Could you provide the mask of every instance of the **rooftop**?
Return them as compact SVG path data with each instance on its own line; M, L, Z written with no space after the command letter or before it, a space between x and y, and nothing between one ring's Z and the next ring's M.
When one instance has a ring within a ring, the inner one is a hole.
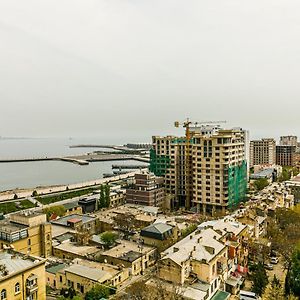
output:
M97 247L93 246L85 246L79 245L75 243L68 241L64 241L66 242L63 242L59 245L52 247L55 249L56 249L74 254L76 255L83 256L94 254L100 251L99 250Z
M193 260L203 261L201 260L210 261L223 250L226 246L219 241L221 235L211 228L201 230L197 230L175 244L162 253L162 259L170 259L179 265L183 262L188 260L192 256Z
M53 274L55 274L61 270L62 270L67 266L64 264L56 264L58 265L54 265L50 267L46 268L46 272Z
M36 257L29 256L13 251L1 251L0 254L0 266L3 266L3 270L0 273L0 279L1 279L12 274L20 272L28 268L35 266L44 261L43 259Z
M144 245L140 245L137 243L129 241L123 240L122 240L120 244L102 253L104 255L121 259L132 262L141 256L141 253L145 254L152 250L155 250L152 247Z
M100 283L104 282L110 279L111 279L112 275L108 272L97 268L94 268L78 264L75 264L65 269L65 271L79 276L87 278L91 280L96 281Z
M64 226L68 226L68 222L77 222L82 221L83 224L87 222L95 220L95 217L89 216L87 215L74 214L67 216L63 217L51 222L53 224Z

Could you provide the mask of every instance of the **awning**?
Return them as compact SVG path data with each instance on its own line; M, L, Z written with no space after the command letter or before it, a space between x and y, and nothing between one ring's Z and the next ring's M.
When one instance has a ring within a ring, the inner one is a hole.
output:
M227 292L223 291L217 291L217 293L210 299L213 300L226 300L230 298L231 294Z

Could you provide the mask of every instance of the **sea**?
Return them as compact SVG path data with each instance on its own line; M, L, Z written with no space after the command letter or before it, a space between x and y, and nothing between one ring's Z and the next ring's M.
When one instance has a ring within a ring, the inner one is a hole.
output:
M20 162L0 163L0 191L4 191L19 188L32 188L40 186L45 186L67 184L78 183L103 178L103 174L108 173L112 173L112 164L145 164L134 161L93 162L88 165L81 166L73 163L58 161L35 161L33 162ZM104 150L101 148L70 148L70 146L81 144L105 145L112 144L102 139L92 138L0 138L0 159L32 158L45 157L58 157L70 155L76 155L83 154L97 150ZM123 143L113 143L120 146Z

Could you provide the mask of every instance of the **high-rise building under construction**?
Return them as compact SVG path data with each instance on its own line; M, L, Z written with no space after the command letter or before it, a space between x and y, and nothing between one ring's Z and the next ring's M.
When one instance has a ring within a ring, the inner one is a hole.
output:
M188 134L183 137L169 136L162 137L158 136L152 136L153 147L150 153L151 159L150 166L150 170L159 176L163 176L165 180L166 193L175 195L175 205L205 213L212 213L218 210L219 211L225 212L227 208L234 207L245 198L247 187L247 159L246 155L247 151L247 132L239 128L231 129L222 129L218 126L213 126L208 125L191 127L190 126Z

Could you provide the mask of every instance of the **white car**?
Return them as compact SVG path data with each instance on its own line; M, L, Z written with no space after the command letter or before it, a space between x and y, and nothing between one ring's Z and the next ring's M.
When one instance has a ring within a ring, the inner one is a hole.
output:
M240 290L240 300L261 300L261 298L257 295L255 293L243 290Z
M278 259L277 257L271 257L270 262L272 264L277 264L279 260Z

